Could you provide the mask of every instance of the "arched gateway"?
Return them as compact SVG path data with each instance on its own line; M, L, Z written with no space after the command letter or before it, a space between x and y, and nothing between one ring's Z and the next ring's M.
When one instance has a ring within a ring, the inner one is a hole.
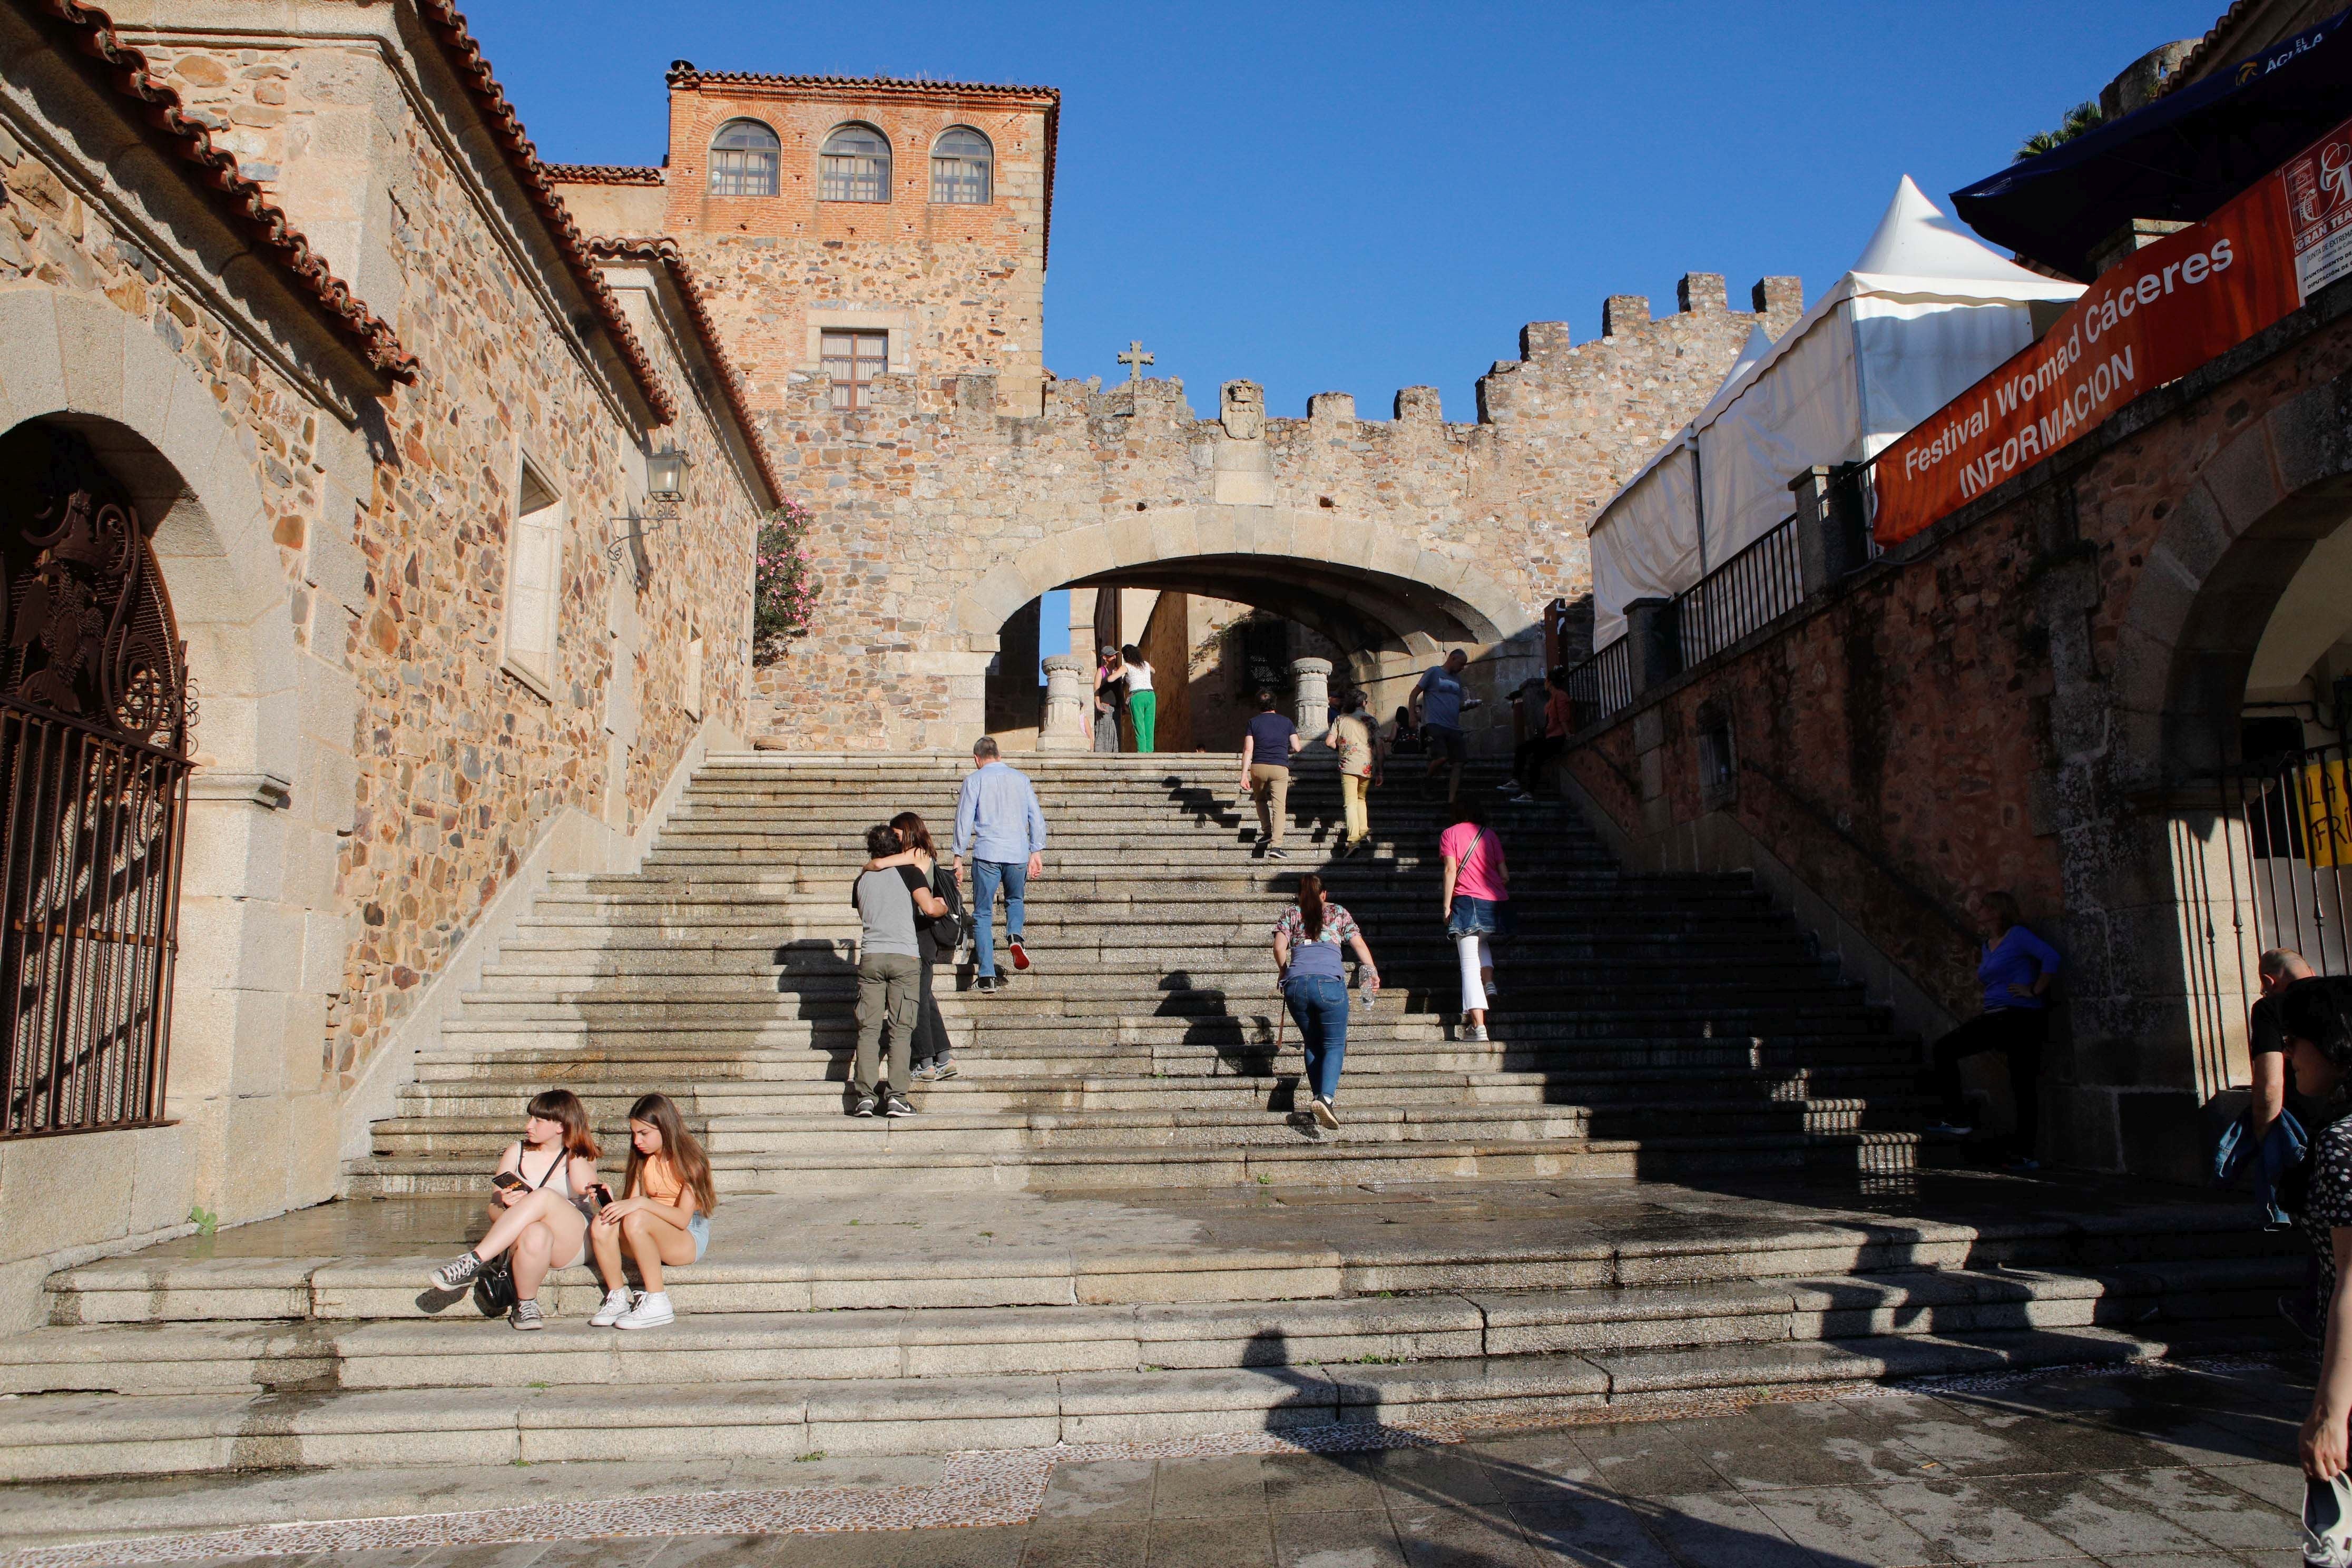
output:
M193 720L184 651L141 507L81 436L63 426L27 423L0 437L0 1136L149 1125L162 1121Z

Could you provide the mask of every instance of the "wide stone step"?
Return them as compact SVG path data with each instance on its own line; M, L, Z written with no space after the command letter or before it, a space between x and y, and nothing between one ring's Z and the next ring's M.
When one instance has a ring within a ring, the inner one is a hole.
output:
M2293 1258L2203 1260L2093 1274L2030 1269L1897 1270L1868 1275L1731 1280L1661 1288L1485 1290L1280 1301L690 1312L657 1333L614 1333L587 1325L597 1288L568 1281L541 1298L556 1312L546 1332L522 1339L478 1320L463 1301L430 1321L152 1323L49 1328L0 1341L0 1394L41 1394L100 1392L132 1397L352 1390L730 1384L746 1380L845 1381L1335 1364L1496 1356L2110 1326L2145 1331L2152 1326L2271 1319L2275 1295L2301 1279Z
M1923 1137L1915 1131L1768 1132L1624 1138L1549 1137L1478 1142L1411 1139L1316 1141L1303 1131L1286 1140L1201 1147L1125 1145L968 1152L925 1146L920 1151L922 1187L933 1192L1136 1192L1244 1184L1333 1188L1369 1183L1563 1180L1678 1179L1858 1169L1895 1175L1919 1167ZM722 1194L793 1194L811 1196L866 1192L879 1177L908 1178L908 1146L835 1152L803 1141L784 1154L713 1152L714 1177ZM354 1197L479 1193L484 1156L468 1154L372 1158L352 1163L345 1186Z
M1687 1391L1991 1373L2028 1366L2147 1359L2179 1342L2151 1332L2081 1326L1672 1350L1447 1359L1392 1364L1066 1373L1050 1375L408 1390L126 1398L68 1394L0 1405L0 1479L19 1480L270 1468L678 1459L910 1453L1118 1441L1328 1424L1453 1419L1517 1424L1618 1408L1632 1414ZM2270 1342L2272 1334L2192 1332L2189 1346Z

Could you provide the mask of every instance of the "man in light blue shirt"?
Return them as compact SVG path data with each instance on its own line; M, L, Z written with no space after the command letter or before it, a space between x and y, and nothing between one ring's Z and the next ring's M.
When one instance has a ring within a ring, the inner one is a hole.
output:
M991 994L999 988L993 948L994 900L999 885L1004 889L1009 952L1015 971L1026 971L1033 966L1022 941L1026 881L1042 871L1042 853L1046 838L1045 822L1028 776L1002 763L997 742L984 735L973 746L974 768L962 784L955 818L954 868L960 879L966 852L974 857L978 990Z

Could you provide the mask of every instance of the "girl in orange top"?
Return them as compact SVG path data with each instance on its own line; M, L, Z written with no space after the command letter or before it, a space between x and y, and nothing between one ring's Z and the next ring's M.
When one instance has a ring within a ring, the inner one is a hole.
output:
M631 1146L622 1198L601 1208L589 1233L599 1273L608 1284L607 1300L590 1323L626 1330L658 1326L673 1322L676 1312L664 1288L663 1267L699 1262L707 1248L715 1198L709 1162L672 1101L659 1093L641 1097L629 1110ZM625 1243L636 1263L645 1290L633 1298L622 1282L622 1255Z

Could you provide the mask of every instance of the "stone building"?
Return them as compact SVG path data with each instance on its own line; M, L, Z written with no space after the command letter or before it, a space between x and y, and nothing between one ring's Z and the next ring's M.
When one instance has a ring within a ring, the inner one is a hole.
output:
M237 1221L332 1196L348 1153L508 921L552 870L633 865L685 768L745 729L753 531L780 492L688 258L660 244L591 245L564 208L457 14L445 4L156 2L105 14L62 0L0 5L0 440L12 518L80 517L111 543L8 560L42 584L10 605L20 632L60 595L118 595L128 571L154 596L152 646L184 641L194 727L126 728L122 698L62 653L13 656L0 707L47 680L41 702L87 715L78 728L7 705L12 841L58 843L62 885L15 873L6 895L42 935L13 939L1 963L92 968L103 910L47 920L49 888L74 887L82 817L116 799L97 783L72 811L27 791L27 734L71 731L97 750L189 772L175 988L126 1030L168 1007L171 1056L127 1088L79 1056L90 1039L24 1025L10 1044L7 1133L100 1129L74 1138L0 1138L0 1320L25 1319L41 1278L64 1259L201 1223ZM164 864L175 840L138 814L121 817ZM668 500L647 492L670 450L688 459ZM168 652L140 666L176 700ZM120 939L155 948L169 925Z
M1782 331L1802 309L1796 279L1765 279L1735 311L1718 275L1685 277L1676 314L1654 320L1642 297L1608 300L1597 340L1574 344L1564 322L1537 322L1479 384L1475 421L1446 422L1434 388L1404 388L1384 418L1360 418L1351 395L1318 394L1303 418L1272 416L1255 384L1229 382L1202 418L1176 380L1058 382L1043 367L1038 339L1059 100L1051 89L709 72L681 63L669 71L670 141L662 167L556 169L565 198L604 232L662 233L693 260L789 485L811 505L825 596L812 633L760 674L753 726L782 745L961 746L988 721L1024 729L1033 603L1051 588L1110 586L1206 595L1278 613L1347 652L1349 678L1396 692L1444 647L1469 647L1477 680L1506 688L1540 665L1542 607L1590 586L1582 521L1657 441L1709 397L1755 327ZM990 698L990 667L1013 688Z

